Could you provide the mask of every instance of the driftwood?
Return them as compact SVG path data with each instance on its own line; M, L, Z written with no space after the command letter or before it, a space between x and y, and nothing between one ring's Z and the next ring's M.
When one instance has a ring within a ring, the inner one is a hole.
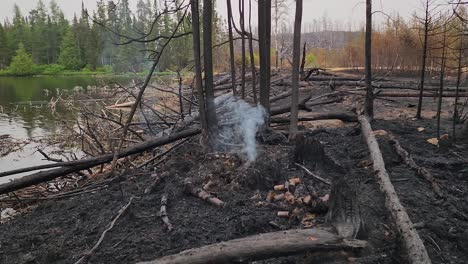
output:
M173 231L173 227L169 220L166 208L167 208L167 202L168 196L166 192L162 195L161 201L160 214L161 219L165 225L166 225L169 232Z
M359 249L366 246L366 242L359 240L345 240L327 230L326 229L305 229L301 230L297 229L292 230L268 233L237 239L193 249L186 250L178 254L168 256L148 262L141 262L138 264L184 264L188 263L193 264L236 263L273 258L274 257L287 256L309 251L335 251Z
M120 209L117 215L112 221L109 226L101 235L99 239L95 245L82 257L77 261L76 260L75 264L86 263L93 253L100 245L104 239L106 234L112 229L117 221L125 212L131 204L134 198L135 197L131 197L128 203Z
M190 194L203 200L209 203L218 207L224 207L225 203L219 199L213 196L202 189L200 188L195 187L190 181L186 181L184 184L185 189L183 190L188 194Z
M76 161L52 164L50 165L58 165L62 164L62 168L35 173L15 180L11 182L0 185L0 194L3 194L14 191L54 179L58 177L90 168L112 161L113 157L113 153ZM146 141L125 149L119 152L118 158L129 156L135 154L179 140L185 138L196 135L200 133L200 129L195 128L186 130L166 136Z
M321 113L308 116L300 117L299 117L298 121L312 121L319 120L336 119L340 120L344 122L357 122L358 120L357 116L354 114L346 113L342 113L336 112L338 113ZM291 120L287 117L276 117L271 119L271 123L289 123L290 121Z
M395 222L399 232L403 240L408 257L409 262L413 264L430 264L431 262L426 249L422 241L412 223L405 209L400 202L399 198L392 184L388 173L385 168L385 164L378 144L367 117L362 115L358 116L361 126L362 132L370 152L370 157L373 163L373 168L381 191L385 198L385 204Z
M408 152L404 149L396 138L392 133L389 133L389 138L396 152L400 157L405 164L413 170L421 177L428 181L430 183L433 190L439 198L443 198L444 196L442 191L439 185L432 175L426 168L418 166L415 162L414 160Z

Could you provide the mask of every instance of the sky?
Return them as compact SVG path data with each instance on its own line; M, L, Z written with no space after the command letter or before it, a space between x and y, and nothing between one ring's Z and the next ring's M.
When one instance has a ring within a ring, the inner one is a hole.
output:
M319 19L325 16L331 21L340 21L343 25L350 24L355 28L360 26L364 23L365 7L365 0L304 0L304 6L303 21L304 25L312 23L314 19ZM373 0L373 9L384 12L388 14L394 14L397 12L402 16L407 18L421 7L421 0ZM39 0L0 0L0 21L4 21L6 17L11 17L13 12L13 6L15 3L20 7L24 14L28 14L30 10L34 8ZM81 9L81 0L56 0L64 12L67 18L72 18L75 13L79 14ZM218 11L222 16L226 15L226 0L217 0L217 7ZM294 0L289 0L288 13L288 21L292 23L295 7ZM96 6L96 0L83 0L86 6L89 10L93 10ZM256 25L256 1L252 1L253 5L253 24ZM375 19L377 21L385 19L384 15L377 13ZM238 9L237 1L233 0L233 8L235 14ZM131 6L135 7L137 0L129 0ZM43 0L46 4L51 0Z

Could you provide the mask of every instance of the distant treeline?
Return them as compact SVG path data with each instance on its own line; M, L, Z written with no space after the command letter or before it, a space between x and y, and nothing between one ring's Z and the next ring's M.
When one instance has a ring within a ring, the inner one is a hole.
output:
M118 45L129 41L124 36L138 38L151 31L149 38L153 36L168 34L177 22L177 18L182 16L179 11L169 12L162 17L159 24L153 26L152 22L161 10L169 10L174 7L163 5L168 1L148 0L140 0L137 5L136 14L130 11L128 0L122 0L117 2L100 0L97 4L97 8L91 15L83 6L80 16L75 15L71 22L66 19L63 12L55 1L51 1L48 7L40 0L36 8L27 15L23 15L19 7L15 5L12 21L6 20L0 27L0 68L3 74L24 75L39 73L52 73L64 71L79 71L122 72L141 71L147 63L152 54L160 43L155 41L145 43L133 42L127 45ZM159 66L159 70L175 69L186 67L191 58L191 35L173 41L166 51L168 55L162 57ZM180 27L181 32L191 31L189 22L186 18ZM168 4L178 5L180 1Z

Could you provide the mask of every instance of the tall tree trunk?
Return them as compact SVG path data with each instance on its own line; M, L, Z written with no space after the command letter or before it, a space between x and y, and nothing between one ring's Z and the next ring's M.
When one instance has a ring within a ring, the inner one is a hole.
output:
M441 127L440 125L441 117L442 103L444 84L445 71L446 57L446 45L447 31L446 24L445 24L443 29L444 31L443 36L441 65L440 72L440 82L438 98L437 117L437 138L440 138Z
M245 77L246 71L246 55L245 34L245 29L244 20L245 22L244 12L245 8L244 7L244 0L239 0L239 12L240 16L239 20L241 35L240 33L241 39L241 57L242 55L241 62L241 98L244 99L245 97L245 87L246 81Z
M256 76L255 63L254 50L253 43L253 39L252 22L251 24L252 16L252 0L249 0L249 41L250 61L251 66L252 82L252 87L254 103L256 104L258 100L257 96L256 85Z
M371 52L372 46L371 42L372 38L372 0L366 0L366 23L365 46L365 72L366 86L367 90L365 102L365 114L371 119L373 119L373 101L374 99L372 83L371 60Z
M427 54L428 39L429 29L429 0L426 0L425 5L425 11L424 30L424 34L423 49L422 60L420 78L420 96L419 96L417 112L416 116L417 120L422 118L421 114L422 110L423 96L424 87L425 75L426 68Z
M199 112L200 120L202 127L202 133L203 137L207 137L209 133L205 109L205 97L204 93L202 76L201 55L200 33L199 14L199 9L198 11L199 4L199 0L191 0L192 27L193 43L193 50L195 66L195 84L197 89Z
M291 115L290 132L289 136L290 140L295 140L298 130L297 121L298 123L298 117L299 85L299 70L301 47L300 48L301 36L302 14L302 8L303 0L296 0L296 9L294 30L293 51L292 76L292 92Z
M205 83L206 109L208 128L212 136L217 128L217 124L216 111L214 103L213 67L212 44L212 13L213 9L212 0L203 0L203 29L204 57Z
M464 48L463 37L461 34L460 39L460 46L458 52L458 57L457 78L456 84L455 99L453 115L452 132L453 141L456 141L456 125L459 120L458 106L459 98L459 89L461 82L461 77L463 65L463 54Z
M235 66L234 45L233 37L232 18L232 9L231 0L227 0L228 24L229 44L230 50L230 54L231 74L231 79L233 94L237 96L236 83L236 70Z
M270 94L271 64L270 46L271 44L271 0L259 0L258 3L259 34L259 42L260 64L260 104L265 108L266 112L266 123L269 127L270 106L270 102L269 98Z

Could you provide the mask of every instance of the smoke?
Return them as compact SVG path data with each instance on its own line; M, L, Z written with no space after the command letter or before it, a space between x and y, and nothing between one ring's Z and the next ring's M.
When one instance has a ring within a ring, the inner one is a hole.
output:
M220 130L217 146L223 150L240 154L245 155L248 161L254 162L257 156L257 149L256 134L260 127L264 126L264 120L266 113L265 109L260 105L254 107L239 98L232 96L229 97L221 107L221 113L219 116L221 129Z

